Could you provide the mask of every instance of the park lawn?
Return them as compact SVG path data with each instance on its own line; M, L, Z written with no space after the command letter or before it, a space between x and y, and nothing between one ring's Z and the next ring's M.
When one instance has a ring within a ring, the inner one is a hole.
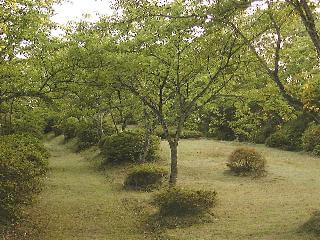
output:
M214 211L215 215L215 220L209 223L195 225L185 228L168 229L167 234L173 239L190 239L205 240L214 239L221 240L236 239L291 240L316 239L312 236L298 232L299 228L310 216L316 210L320 208L320 183L319 179L320 159L303 153L297 153L268 148L262 145L244 144L240 143L208 140L182 140L179 145L179 185L192 188L215 189L218 193L218 204ZM254 147L267 158L267 176L257 179L234 176L229 173L226 165L226 161L231 152L240 146ZM162 156L168 158L169 150L167 144L163 142L162 147Z
M25 239L60 240L78 239L115 240L139 239L180 240L246 240L250 239L269 240L297 240L318 239L313 236L298 231L299 227L308 219L314 210L319 209L320 189L319 173L320 165L320 159L306 154L283 151L269 148L259 145L250 145L262 153L267 159L267 176L256 179L233 176L227 170L226 161L230 153L239 146L249 146L247 144L209 140L181 140L179 147L179 163L178 185L197 189L209 189L218 191L218 203L211 215L188 224L178 224L174 227L168 228L164 226L155 227L154 219L155 210L149 203L152 198L152 193L129 191L125 191L122 186L123 181L131 166L109 167L103 171L98 169L100 157L97 148L92 148L79 154L72 151L73 142L63 145L63 137L52 137L45 143L52 153L50 160L51 172L48 177L46 190L40 195L39 200L29 212L29 216L37 226L35 232ZM169 167L169 148L167 143L163 140L160 153L162 160L158 164Z

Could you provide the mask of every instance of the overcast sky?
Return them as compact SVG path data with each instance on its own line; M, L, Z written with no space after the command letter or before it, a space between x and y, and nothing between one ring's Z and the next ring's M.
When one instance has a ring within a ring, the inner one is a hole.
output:
M74 21L79 20L81 19L83 14L85 14L89 13L91 16L90 20L94 21L98 19L96 16L97 13L104 14L110 14L111 12L110 8L111 0L68 0L70 1L64 3L60 5L55 6L55 10L57 14L53 17L54 21L61 24L65 24L69 21Z

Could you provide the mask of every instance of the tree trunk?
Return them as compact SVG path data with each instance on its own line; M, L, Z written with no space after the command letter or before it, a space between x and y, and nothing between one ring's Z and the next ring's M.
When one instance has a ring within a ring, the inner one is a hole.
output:
M175 139L171 141L169 141L169 144L171 152L171 170L170 174L169 185L170 187L174 187L176 185L177 179L178 170L177 165L177 159L178 155L177 153L178 145L178 141Z

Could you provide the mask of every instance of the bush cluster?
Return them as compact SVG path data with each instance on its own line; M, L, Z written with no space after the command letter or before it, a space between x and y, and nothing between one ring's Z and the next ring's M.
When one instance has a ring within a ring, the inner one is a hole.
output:
M16 219L20 216L23 207L31 203L34 195L40 192L42 185L42 179L48 169L48 164L47 159L49 155L45 148L42 146L36 138L26 135L12 135L8 136L4 136L0 137L0 196L1 196L0 203L0 222L4 224Z
M270 147L273 147L291 151L300 150L302 149L302 142L301 138L306 128L307 128L308 120L305 116L301 116L296 119L288 122L282 126L279 130L269 136L266 140L266 145Z
M266 161L264 157L254 149L253 148L249 148L243 147L244 148L239 148L234 151L229 157L227 164L231 171L238 175L240 175L247 176L245 175L259 176L263 175L265 171L265 167Z
M140 161L142 154L144 154L144 134L138 131L136 132L125 132L127 131L112 135L111 136L107 136L102 140L100 144L101 152L104 156L105 160L102 164L111 163L118 163L116 164L127 162L132 163L136 163ZM148 150L147 155L145 160L149 162L157 159L157 152L160 145L160 141L158 137L152 136L150 144Z
M185 189L176 187L172 187L156 194L155 195L152 204L159 208L160 215L175 215L198 214L204 212L215 206L217 193L215 191L201 190L195 190Z
M304 150L307 151L313 152L317 155L318 151L319 153L320 137L320 125L312 125L307 128L302 137L303 147Z
M139 190L150 190L158 186L162 183L164 178L168 175L168 171L166 169L149 164L144 164L140 166L136 166L133 170L130 171L125 180L124 183L125 188L127 188Z

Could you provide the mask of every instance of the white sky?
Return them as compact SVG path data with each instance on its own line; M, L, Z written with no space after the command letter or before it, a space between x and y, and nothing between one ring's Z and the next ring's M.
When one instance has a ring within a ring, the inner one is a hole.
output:
M112 0L68 0L63 3L63 4L55 6L54 8L57 14L52 18L53 20L54 21L60 24L65 24L69 21L76 21L81 19L83 14L91 14L90 21L95 21L98 19L97 14L110 14L111 12L110 6L112 2Z

